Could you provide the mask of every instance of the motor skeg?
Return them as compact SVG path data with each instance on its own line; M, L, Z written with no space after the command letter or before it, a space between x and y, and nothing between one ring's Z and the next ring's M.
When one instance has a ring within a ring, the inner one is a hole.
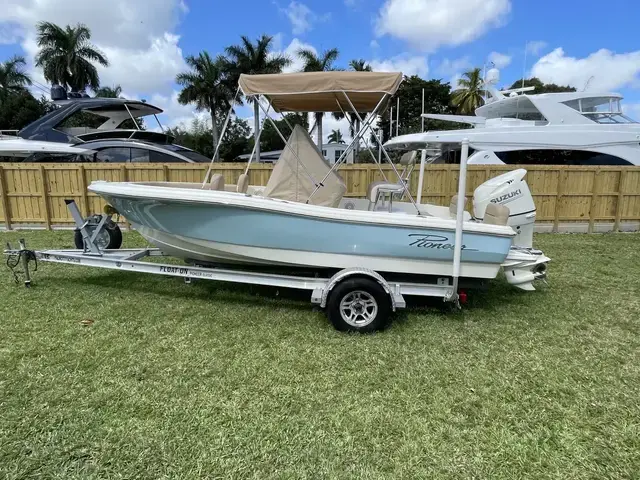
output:
M489 203L496 203L508 207L510 212L508 223L518 234L514 240L514 245L528 248L532 248L534 225L536 218L536 208L528 185L524 179L527 173L526 169L516 169L490 179L475 189L473 200L474 217L479 220L483 219L486 208Z

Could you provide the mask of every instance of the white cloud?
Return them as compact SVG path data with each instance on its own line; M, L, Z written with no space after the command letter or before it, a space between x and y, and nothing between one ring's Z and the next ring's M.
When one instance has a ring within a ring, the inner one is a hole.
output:
M387 0L380 10L376 23L376 32L378 36L389 35L407 41L415 47L427 51L433 51L440 46L454 46L470 42L481 36L489 29L503 25L506 21L511 9L511 0Z
M406 75L417 75L423 78L427 78L429 71L427 57L423 56L411 56L404 54L385 59L375 59L368 62L374 71L401 72Z
M535 56L539 56L541 54L542 50L546 48L547 46L547 42L543 41L531 41L527 43L526 48L526 52Z
M370 48L375 49L379 48L380 45L379 44L377 41L378 40L373 39L370 43Z
M188 127L194 118L210 123L210 117L208 112L196 112L194 105L181 105L178 101L179 91L174 91L167 95L157 93L152 95L147 99L150 103L159 107L164 111L159 117L163 127L174 127L180 125ZM156 130L157 124L150 122L147 127ZM127 98L133 98L128 95Z
M452 60L445 58L436 69L440 75L453 75L458 73L463 70L471 68L473 65L470 60L471 59L467 56Z
M628 86L638 86L640 81L639 77L640 71L640 51L617 54L606 49L601 49L585 58L579 58L566 56L563 48L557 48L538 60L531 70L531 75L539 78L546 83L554 83L562 85L570 85L582 90L588 82L588 90L597 91L608 91Z
M292 25L292 33L295 35L300 35L313 29L314 23L328 20L330 18L330 14L319 15L312 11L308 6L303 3L293 0L289 4L286 8L281 9L288 18Z
M349 131L349 122L345 119L337 120L330 114L325 114L323 117L323 142L327 142L332 130L339 130L342 134L344 141L348 143L352 140ZM310 117L310 126L312 125L314 120ZM314 138L317 138L317 132L314 131Z
M283 39L284 36L282 32L275 33L277 34L272 35L272 39L271 48L273 50L278 51L282 49Z
M283 69L283 73L297 72L301 71L304 65L303 60L298 55L298 51L301 49L308 49L317 54L317 50L310 44L302 42L298 38L294 38L284 50L279 50L274 48L273 53L275 55L284 55L289 58L292 62L289 66Z
M20 34L15 40L20 42L26 54L29 72L38 83L45 83L41 70L34 67L33 62L37 52L35 24L40 21L47 21L62 25L82 23L88 26L92 34L91 41L107 55L111 65L106 69L98 67L103 85L120 84L124 90L135 94L168 93L172 90L175 75L184 68L181 51L178 45L179 37L173 33L182 15L188 10L183 0L167 0L160 2L156 0L93 0L89 2L81 0L68 0L61 2L54 0L4 0L0 15L0 31L4 31L11 26L17 27Z
M451 85L451 89L454 90L458 88L458 81L462 78L462 74L460 73L456 73L456 74L452 76L448 83Z
M105 47L104 51L112 64L108 67L99 67L101 82L106 85L121 84L123 88L139 92L147 92L166 91L170 86L177 73L187 68L183 58L182 49L178 46L179 36L168 33L165 33L162 37L154 38L147 49L133 50L127 50L111 47Z
M508 66L512 60L512 56L493 51L488 55L488 61L493 63L496 68L500 69Z
M137 0L133 2L126 0L93 0L88 2L81 0L67 0L63 2L56 0L3 0L3 7L0 11L0 23L9 22L17 23L27 30L33 30L38 21L49 21L61 25L84 23L92 30L92 41L103 46L120 47L124 49L138 49L146 47L149 42L149 37L158 37L175 28L183 11L182 2L178 0Z

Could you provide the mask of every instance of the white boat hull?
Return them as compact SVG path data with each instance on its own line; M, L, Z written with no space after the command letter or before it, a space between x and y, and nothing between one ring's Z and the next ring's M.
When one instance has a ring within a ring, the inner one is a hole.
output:
M168 255L204 263L225 263L245 265L300 268L339 269L365 266L375 271L422 275L431 275L448 277L454 273L451 261L420 260L413 258L402 259L395 257L387 257L316 252L300 250L266 248L247 245L241 245L190 238L169 234L148 227L133 224L133 227L147 240ZM475 278L494 278L502 267L498 264L484 263L463 263L461 267L461 276Z

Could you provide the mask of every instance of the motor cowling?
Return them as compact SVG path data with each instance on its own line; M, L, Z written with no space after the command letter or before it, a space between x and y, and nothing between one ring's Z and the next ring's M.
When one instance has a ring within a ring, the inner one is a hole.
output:
M508 224L518 233L513 243L518 246L532 248L534 226L536 215L536 208L528 185L524 179L527 171L523 169L517 169L495 177L485 182L475 189L473 199L474 217L479 220L483 219L486 208L489 203L495 203L503 205L509 208L509 217Z

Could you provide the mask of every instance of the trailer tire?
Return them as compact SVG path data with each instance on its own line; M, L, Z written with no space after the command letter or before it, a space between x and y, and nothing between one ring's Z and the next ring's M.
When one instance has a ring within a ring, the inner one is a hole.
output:
M357 277L359 278L349 278L336 285L329 295L327 303L327 317L337 330L342 331L368 333L384 329L390 324L391 302L389 295L379 283L374 280L367 278Z
M116 223L110 220L105 223L102 236L98 238L98 245L103 249L119 249L122 244L122 233L120 227ZM75 229L74 234L74 242L77 249L84 249L84 241L80 229ZM91 235L97 226L98 225L88 225L87 227Z

